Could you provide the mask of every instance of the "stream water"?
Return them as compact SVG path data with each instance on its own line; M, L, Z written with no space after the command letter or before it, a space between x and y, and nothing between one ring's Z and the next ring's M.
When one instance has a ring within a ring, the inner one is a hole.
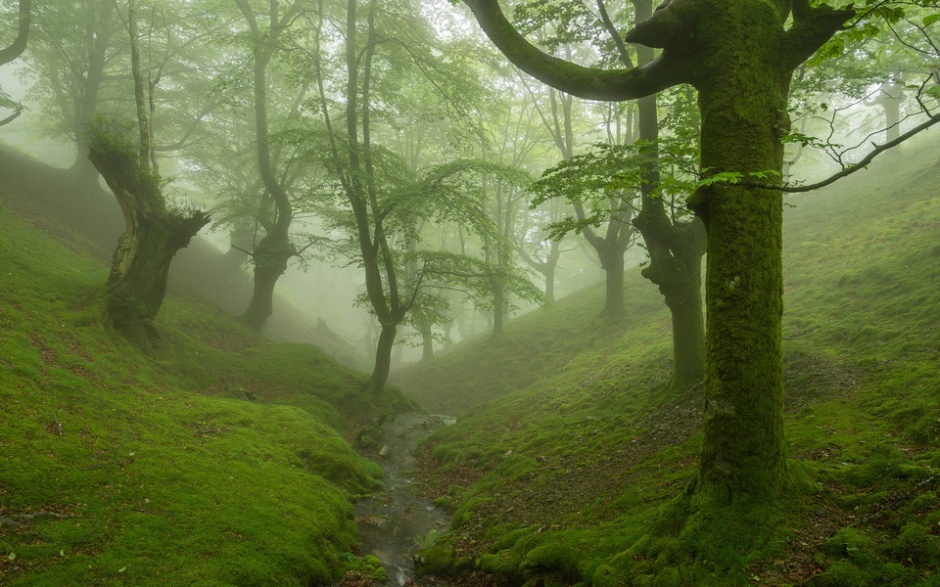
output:
M382 449L373 457L385 469L385 492L357 502L355 510L363 552L377 557L383 563L391 585L404 585L408 578L414 578L414 555L422 541L434 532L444 532L450 526L450 516L442 509L415 494L412 475L419 463L413 453L420 441L437 427L454 423L455 419L442 416L410 413L401 415L394 420L383 425L379 445Z

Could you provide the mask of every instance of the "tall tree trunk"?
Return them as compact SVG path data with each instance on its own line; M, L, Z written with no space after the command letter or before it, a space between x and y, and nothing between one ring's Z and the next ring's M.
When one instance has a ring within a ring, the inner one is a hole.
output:
M278 1L272 0L269 5L269 30L266 39L261 33L251 7L246 0L237 0L236 3L248 23L256 44L253 49L253 77L256 148L259 171L266 191L274 201L275 211L272 218L259 218L266 234L252 254L254 265L254 286L251 300L241 318L243 322L256 331L260 332L273 311L273 297L277 281L286 270L288 262L297 252L290 240L290 228L293 218L292 204L286 189L277 179L269 142L269 127L267 109L267 89L266 72L280 33L292 15L290 11L278 20ZM303 2L297 2L291 10L299 10ZM266 214L262 209L258 215Z
M70 170L76 179L78 195L96 194L100 191L98 170L89 161L88 154L90 146L87 126L95 120L98 103L98 98L104 79L104 74L107 63L106 52L111 40L111 22L115 5L112 1L100 0L98 4L99 10L98 17L86 32L88 47L88 62L86 74L79 80L75 82L80 97L74 106L75 110L67 119L71 118L74 124L72 131L75 136L77 148L76 158Z
M782 193L753 187L718 184L697 191L691 205L706 226L708 242L706 293L708 324L706 339L705 408L697 494L718 505L749 497L764 498L779 488L786 469L783 439L782 401L783 393L781 340L782 294ZM698 72L696 78L702 122L701 168L713 171L760 172L781 171L783 159L782 135L790 127L785 110L791 69L785 67L777 45L783 30L776 14L761 3L740 2L729 8L723 4L709 20L707 34L729 41L713 48L709 61L716 69ZM724 64L734 63L750 75L725 75ZM755 28L772 32L762 35L753 34Z

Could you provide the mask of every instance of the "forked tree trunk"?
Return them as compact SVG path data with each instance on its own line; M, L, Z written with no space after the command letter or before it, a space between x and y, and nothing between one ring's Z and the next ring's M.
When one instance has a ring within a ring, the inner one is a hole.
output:
M100 138L92 141L89 158L106 181L121 207L125 220L125 230L115 251L107 284L107 297L105 307L105 322L141 349L148 350L158 336L152 322L158 313L165 295L169 267L176 252L187 246L194 235L209 222L209 215L198 210L185 214L166 210L157 177L141 170L133 153Z

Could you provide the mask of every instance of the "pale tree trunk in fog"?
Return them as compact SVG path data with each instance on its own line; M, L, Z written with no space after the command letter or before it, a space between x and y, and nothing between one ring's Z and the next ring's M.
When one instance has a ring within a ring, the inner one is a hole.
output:
M254 280L252 297L240 320L259 333L273 311L273 302L275 286L281 275L286 271L289 260L298 253L290 239L290 228L293 217L293 210L287 191L276 176L269 144L267 82L266 73L281 32L303 7L304 2L297 2L279 18L277 1L273 0L269 6L269 25L266 37L262 34L251 6L247 0L235 0L249 26L253 39L253 74L255 127L258 167L266 193L274 202L274 210L270 217L263 202L259 205L258 220L266 231L251 253L254 265Z
M898 139L900 135L901 109L904 93L904 85L893 80L883 83L872 100L866 101L866 104L881 107L885 115L885 142L887 142Z

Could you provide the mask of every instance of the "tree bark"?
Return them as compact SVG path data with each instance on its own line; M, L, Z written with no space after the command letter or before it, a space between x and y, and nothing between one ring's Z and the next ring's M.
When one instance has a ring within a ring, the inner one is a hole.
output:
M373 394L377 394L381 393L388 378L391 366L391 356L395 340L397 328L395 324L387 323L382 325L382 327L376 348L375 363L372 373L365 386L366 391Z
M289 261L296 252L292 244L288 240L275 238L277 235L267 234L259 243L252 255L254 262L254 284L252 297L247 308L241 317L242 322L257 332L261 332L266 322L273 312L273 301L275 286L281 275L286 271Z
M706 338L705 407L697 492L703 498L719 505L753 497L762 500L780 488L786 468L783 439L781 323L782 313L782 199L780 194L757 188L716 184L698 191L690 204L706 226L708 242L706 293L708 324ZM710 14L696 25L710 43L696 80L702 121L701 167L713 173L723 171L751 172L782 171L783 157L781 138L790 126L785 111L791 69L781 59L784 29L778 13L762 1L706 6ZM733 63L749 75L729 75L728 64Z
M165 207L157 178L141 171L135 156L130 150L125 151L100 138L92 141L89 157L95 167L107 181L123 212L126 226L113 256L111 270L107 283L107 295L104 314L105 322L141 349L150 350L159 335L152 323L158 313L165 295L169 267L177 251L187 246L194 235L209 222L209 215L197 210L187 214L169 211Z

